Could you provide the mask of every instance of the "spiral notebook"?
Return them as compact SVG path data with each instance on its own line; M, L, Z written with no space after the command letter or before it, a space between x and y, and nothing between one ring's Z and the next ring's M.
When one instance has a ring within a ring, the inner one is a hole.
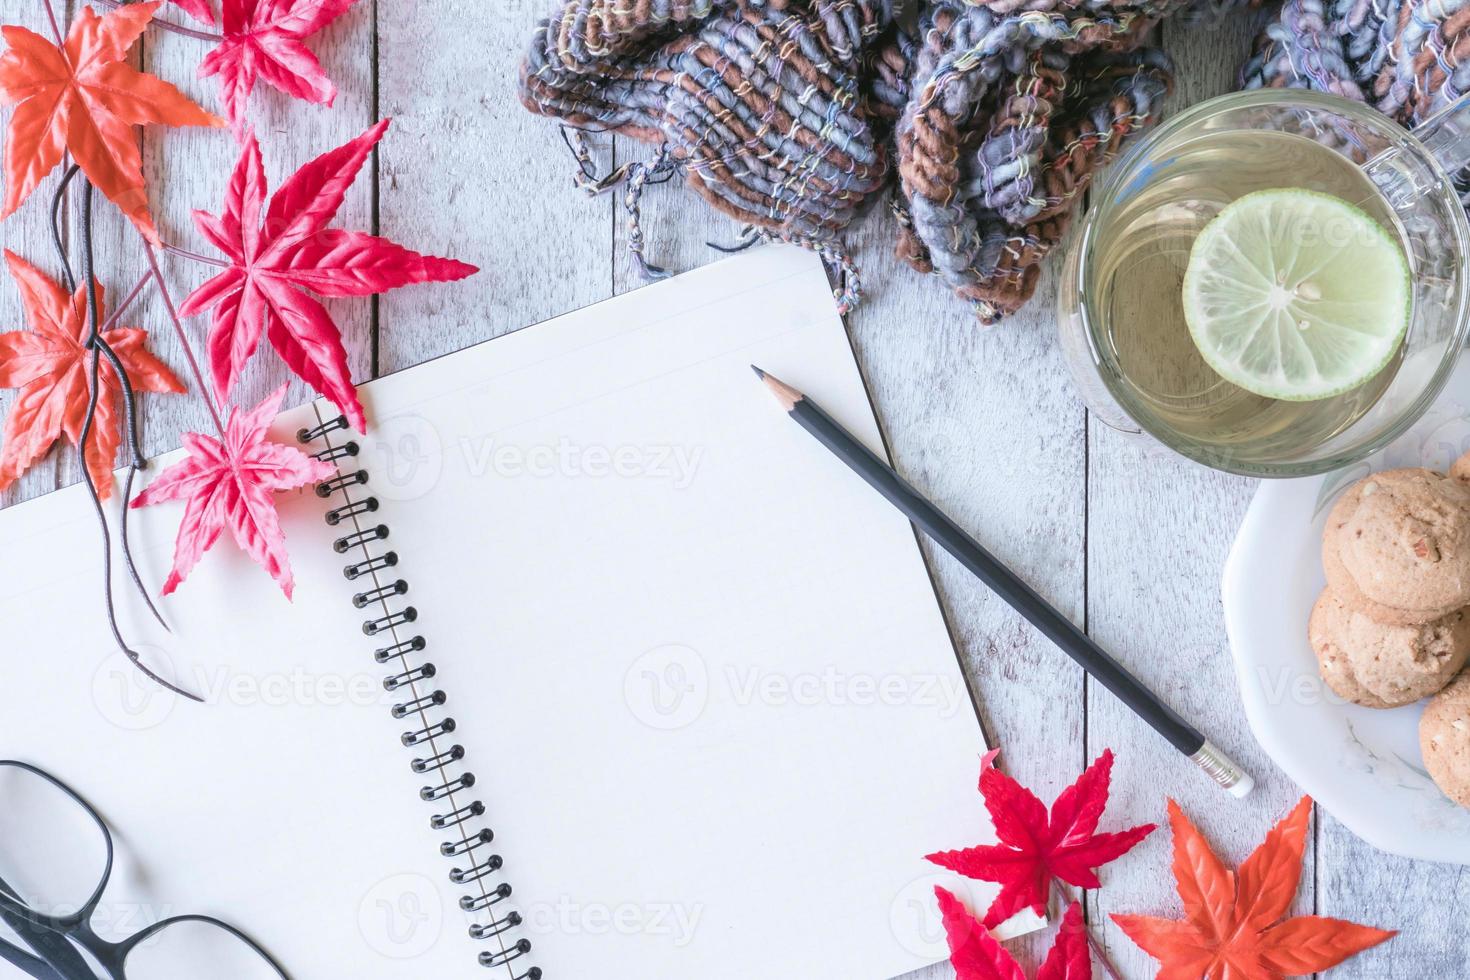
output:
M0 756L39 764L67 780L100 809L118 836L119 858L98 928L121 935L165 914L216 914L253 934L300 980L399 978L881 978L905 973L945 954L931 892L941 882L983 905L991 894L925 864L924 852L981 842L989 833L975 785L985 741L911 527L786 418L746 366L754 361L799 385L876 448L880 434L819 261L798 249L766 248L363 385L372 435L354 434L325 402L283 414L273 437L303 443L340 466L341 478L278 500L297 585L293 602L226 541L161 605L173 632L153 626L119 576L122 627L149 661L209 702L201 707L152 688L114 650L102 612L97 530L84 489L74 487L0 513L0 639L8 688ZM131 540L144 580L156 588L168 571L179 511L162 506L133 513Z

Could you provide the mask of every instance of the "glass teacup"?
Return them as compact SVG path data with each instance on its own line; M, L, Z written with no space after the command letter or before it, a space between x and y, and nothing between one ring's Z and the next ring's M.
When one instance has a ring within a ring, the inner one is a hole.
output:
M1470 97L1408 132L1374 109L1337 97L1295 90L1256 90L1224 96L1185 110L1136 143L1097 185L1063 272L1058 308L1063 349L1084 398L1098 418L1119 430L1147 434L1189 458L1218 469L1267 478L1318 474L1356 462L1388 444L1416 421L1439 395L1470 332L1470 291L1466 282L1470 224L1450 176L1470 164ZM1412 276L1412 307L1405 339L1391 363L1363 385L1329 399L1303 402L1269 399L1234 386L1209 367L1194 345L1180 306L1182 279L1194 235L1227 204L1250 191L1289 186L1326 192L1362 208L1402 244Z

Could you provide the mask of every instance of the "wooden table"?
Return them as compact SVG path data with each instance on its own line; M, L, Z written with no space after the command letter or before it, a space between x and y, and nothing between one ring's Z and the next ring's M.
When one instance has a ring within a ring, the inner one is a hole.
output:
M983 330L939 283L903 268L891 257L892 223L880 207L851 235L870 293L849 324L899 469L1257 775L1260 787L1245 803L1232 802L1163 746L1158 737L943 554L926 549L990 730L1004 747L1007 767L1048 801L1105 747L1119 754L1105 830L1163 818L1165 793L1179 800L1231 861L1239 861L1301 793L1258 749L1243 719L1221 621L1219 570L1255 484L1200 468L1123 438L1088 416L1067 379L1053 328L1054 279L1049 270L1031 306L998 328ZM571 159L551 123L527 115L513 96L519 55L545 0L445 0L417 3L363 1L313 43L342 92L331 111L258 93L254 112L272 185L305 160L356 135L380 115L394 120L372 170L353 187L339 224L375 229L411 246L476 262L484 273L462 286L411 289L370 301L331 301L360 380L396 370L638 286L628 266L621 209L613 198L585 199L570 187ZM1377 980L1464 977L1470 969L1470 944L1459 914L1470 900L1470 876L1457 868L1410 862L1378 853L1319 810L1297 909L1400 929L1400 938L1339 968L1332 977ZM235 150L225 133L148 131L143 139L148 173L162 234L183 245L200 245L187 217L193 207L217 210ZM679 271L718 257L704 242L731 242L734 229L691 196L663 187L645 196L650 259ZM1229 90L1254 31L1246 16L1214 31L1164 25L1163 40L1182 67L1175 106ZM1105 887L1087 898L1093 924L1118 911L1175 915L1166 832L1104 871ZM214 85L194 80L204 43L152 30L144 40L144 64L213 107ZM108 208L99 227L100 276L115 298L144 272L134 235ZM147 447L151 453L175 446L182 430L207 426L199 399L151 397L146 402ZM55 271L44 214L47 187L0 228L0 243ZM9 505L80 479L72 453L54 454L0 499ZM183 373L185 361L157 297L151 294L125 322L146 325L161 356ZM1153 963L1109 924L1104 938L1124 978L1153 977ZM258 399L284 376L268 354L253 362L236 401ZM170 259L168 273L178 299L210 270ZM3 19L44 29L39 0L9 4ZM648 155L644 147L602 136L597 142L604 160ZM22 324L15 289L0 284L0 329ZM1033 966L1045 942L1013 944ZM912 975L932 980L953 975L947 964ZM918 849L962 845L964 841L914 841ZM203 323L190 323L197 347Z

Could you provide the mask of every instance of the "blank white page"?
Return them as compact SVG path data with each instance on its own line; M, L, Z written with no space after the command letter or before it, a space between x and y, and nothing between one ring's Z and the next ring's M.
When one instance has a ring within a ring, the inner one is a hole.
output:
M422 633L441 688L487 813L504 866L486 881L514 886L498 913L516 909L534 949L514 966L560 978L889 978L944 955L931 889L940 882L983 903L992 894L929 866L921 855L991 838L975 784L985 743L910 524L787 417L747 366L754 362L802 389L877 450L879 432L819 261L797 248L765 248L363 386L373 434L355 438L378 512L399 562L385 578L404 578L418 620L386 640L365 637L345 579L317 498L306 492L281 499L298 586L293 604L226 542L162 605L175 633L149 631L128 599L124 624L212 702L203 708L147 691L111 653L100 611L90 505L75 488L0 514L0 547L13 574L0 587L0 621L10 693L0 755L42 763L99 805L124 840L116 900L154 914L199 910L231 919L268 944L297 978L483 977L467 927L446 870L473 862L443 856L415 775L372 648ZM145 510L133 531L146 580L156 586L166 573L178 509ZM311 415L336 414L325 406L292 412L277 428L283 439Z
M539 964L553 977L890 977L932 960L933 949L905 948L913 882L933 879L923 853L972 843L985 818L975 786L985 745L911 525L785 415L748 366L755 363L803 390L874 448L882 450L876 422L819 261L798 249L770 247L372 384L368 407L381 435L364 441L373 490L399 499L384 508L420 620L483 794Z

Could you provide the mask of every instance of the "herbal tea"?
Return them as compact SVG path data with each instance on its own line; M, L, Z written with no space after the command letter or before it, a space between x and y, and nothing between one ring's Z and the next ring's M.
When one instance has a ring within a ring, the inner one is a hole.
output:
M1187 322L1184 295L1191 250L1208 224L1232 202L1265 189L1290 188L1318 192L1340 200L1331 204L1355 215L1396 262L1405 254L1397 220L1367 176L1347 158L1302 136L1270 131L1237 131L1199 136L1172 151L1167 170L1128 199L1118 201L1115 213L1093 245L1092 304L1107 325L1104 341L1111 344L1124 381L1147 410L1183 436L1218 447L1221 453L1254 460L1291 457L1303 446L1323 442L1362 417L1392 381L1401 353L1396 339L1381 371L1377 362L1367 365L1373 376L1329 397L1301 401L1259 394L1230 382L1205 359ZM1270 294L1298 288L1309 298L1319 287L1308 279L1291 283L1283 282L1239 293L1241 308L1270 303ZM1214 244L1221 263L1232 262L1247 270L1270 263L1269 247L1260 263L1246 247L1242 252L1228 239ZM1215 312L1228 321L1232 299L1216 282ZM1290 323L1305 335L1312 324L1305 318ZM1199 289L1191 281L1191 302L1199 303ZM1319 332L1311 341L1331 349ZM1201 315L1194 305L1196 329Z

